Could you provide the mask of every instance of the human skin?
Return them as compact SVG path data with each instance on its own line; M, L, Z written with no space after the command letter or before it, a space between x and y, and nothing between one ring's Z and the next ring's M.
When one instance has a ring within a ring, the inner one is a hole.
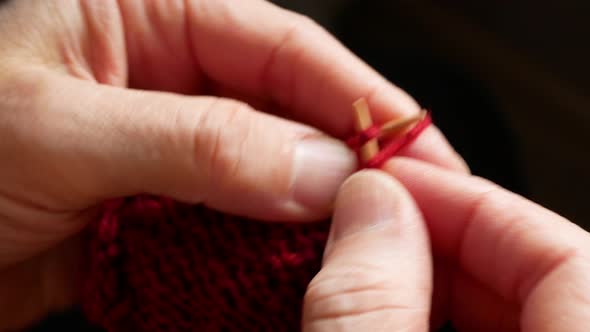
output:
M391 331L422 332L439 326L442 321L451 320L458 331L514 331L537 332L590 330L590 237L588 233L569 221L550 211L483 179L447 170L422 162L406 158L395 158L378 171L361 171L344 183L336 201L333 222L321 270L308 288L304 306L303 331L308 332L347 331Z
M201 203L224 212L273 221L309 221L328 216L339 185L356 169L354 155L337 139L350 134L353 126L351 103L359 97L367 97L376 122L419 112L419 106L406 94L363 63L311 20L260 0L145 1L21 0L4 2L0 8L0 234L0 329L19 328L75 302L81 261L79 232L96 216L100 203L109 198L145 193L168 196L188 203ZM404 154L465 173L465 164L433 126Z

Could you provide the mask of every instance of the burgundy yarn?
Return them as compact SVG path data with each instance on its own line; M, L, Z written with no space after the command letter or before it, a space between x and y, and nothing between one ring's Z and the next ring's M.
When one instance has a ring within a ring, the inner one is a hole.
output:
M137 331L153 332L158 331L300 331L300 325L303 297L308 284L320 268L322 255L329 228L329 222L293 224L265 223L215 212L200 205L187 205L163 198L148 196L139 196L110 202L105 205L103 216L88 227L88 271L82 292L83 308L90 321L105 328L108 332ZM375 158L361 167L377 167L415 139L432 122L428 116L405 135L386 144ZM356 149L379 134L378 127L373 127L347 141Z
M389 159L398 153L402 149L414 141L432 122L431 115L429 111L422 120L418 122L415 126L406 133L400 137L393 139L380 148L379 152L370 160L362 164L360 168L379 168ZM379 137L380 133L380 125L373 125L356 135L351 137L347 141L348 146L358 152L368 141Z
M295 224L263 223L222 214L200 206L191 206L161 198L142 196L111 203L105 209L103 218L92 224L89 230L89 269L83 291L83 307L89 320L111 332L130 331L300 331L302 301L307 285L319 269L329 226L328 222Z
M373 125L364 130L356 135L349 138L346 142L349 147L356 150L358 149L371 140L379 137L381 130L380 125Z

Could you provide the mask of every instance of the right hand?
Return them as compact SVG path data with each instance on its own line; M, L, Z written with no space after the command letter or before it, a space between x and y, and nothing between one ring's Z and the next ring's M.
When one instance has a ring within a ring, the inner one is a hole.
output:
M342 186L336 202L335 211L322 269L311 283L305 298L303 328L304 332L353 331L391 331L424 332L450 319L458 331L590 332L590 234L554 213L482 179L449 171L421 162L405 158L395 158L381 171L364 171L354 175Z

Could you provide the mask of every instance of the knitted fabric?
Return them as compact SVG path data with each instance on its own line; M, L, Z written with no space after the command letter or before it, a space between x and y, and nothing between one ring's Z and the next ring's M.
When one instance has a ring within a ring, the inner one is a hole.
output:
M300 331L302 301L307 285L319 269L329 226L327 222L298 224L263 223L218 213L201 206L190 206L162 198L142 196L109 203L102 218L93 223L89 229L89 269L83 291L83 307L90 321L112 332L129 331Z

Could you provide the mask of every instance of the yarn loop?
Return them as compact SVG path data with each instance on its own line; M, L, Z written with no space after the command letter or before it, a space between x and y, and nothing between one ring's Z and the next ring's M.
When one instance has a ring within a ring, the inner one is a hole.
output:
M423 119L419 121L416 125L404 134L394 138L382 145L380 151L370 160L364 163L361 163L361 168L379 168L388 160L395 155L402 149L410 144L417 139L420 135L432 122L432 118L430 112L427 112ZM381 126L377 125L374 125L351 137L346 141L348 146L359 154L361 148L368 142L373 139L379 139L381 134Z

